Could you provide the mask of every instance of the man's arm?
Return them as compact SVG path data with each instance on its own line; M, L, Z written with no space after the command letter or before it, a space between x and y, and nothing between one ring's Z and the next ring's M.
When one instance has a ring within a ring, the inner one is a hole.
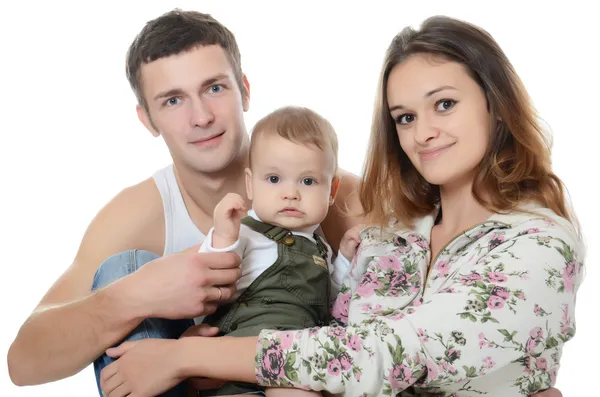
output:
M119 282L91 294L91 287L94 274L101 263L111 255L133 248L162 252L164 225L161 198L152 180L146 180L138 185L125 189L103 208L89 225L73 263L53 285L21 328L10 348L8 355L9 374L14 383L20 385L38 384L56 380L75 374L88 365L107 348L117 342L140 323L144 317L146 308L140 306L135 300L127 281Z
M335 253L339 248L339 244L345 232L355 226L366 222L364 218L360 216L362 209L358 195L358 186L360 179L355 175L347 171L340 169L338 173L341 181L335 202L331 207L326 218L321 224L324 234Z

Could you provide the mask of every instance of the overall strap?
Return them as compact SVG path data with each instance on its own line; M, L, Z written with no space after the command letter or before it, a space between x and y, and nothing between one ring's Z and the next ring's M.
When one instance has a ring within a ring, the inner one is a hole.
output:
M273 240L278 243L281 242L288 244L285 242L290 240L285 238L291 236L291 232L287 229L280 227L261 222L249 216L245 216L247 217L242 218L241 223L249 227L255 231L262 234L266 237ZM293 237L291 241L293 242Z

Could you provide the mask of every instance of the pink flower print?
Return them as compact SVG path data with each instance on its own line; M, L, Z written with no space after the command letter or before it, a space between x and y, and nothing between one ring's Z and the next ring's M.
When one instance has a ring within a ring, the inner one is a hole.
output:
M285 376L284 367L285 362L281 348L279 344L274 341L270 341L269 345L264 352L262 365L260 370L262 377L266 380L277 382L281 378Z
M530 234L539 233L539 229L537 228L530 228L524 231L525 234Z
M345 351L338 356L339 363L340 362L341 368L344 372L351 368L353 362L351 356Z
M425 250L429 248L429 245L425 239L424 239L420 236L416 234L409 234L406 240L411 244L415 244L421 248Z
M399 259L399 258L394 256L386 255L387 256L383 256L379 257L378 266L380 269L385 270L391 269L395 270L399 270L402 268L402 264Z
M483 332L479 333L478 336L479 340L481 340L485 339L485 336Z
M331 375L336 376L340 375L341 371L341 364L339 360L338 359L334 359L327 364L328 373Z
M539 342L535 339L529 339L526 344L526 352L528 353L532 353L535 349Z
M391 316L389 316L390 319L396 321L403 319L405 316L405 314L401 311L398 312Z
M567 265L563 272L562 277L563 278L564 288L566 292L573 292L574 285L575 269L576 264L575 261L570 261Z
M347 342L347 346L352 350L356 352L360 352L363 343L362 339L357 335L351 335Z
M380 311L384 308L383 307L381 304L377 304L374 308L373 310L376 312Z
M488 246L489 251L493 250L495 248L501 244L505 241L505 239L503 235L497 233L493 233L492 235L491 233L490 240Z
M484 340L480 340L479 343L480 349L484 347L486 345L486 341Z
M453 362L460 358L461 354L461 352L457 350L452 348L452 349L447 350L446 353L445 353L450 362Z
M545 371L547 368L547 362L546 358L541 357L536 359L536 366L541 370Z
M539 339L543 338L544 333L541 327L534 327L530 332L530 337L534 339Z
M435 268L439 273L441 277L446 277L448 273L450 265L449 264L447 261L439 261L435 266Z
M294 339L293 334L292 332L284 332L279 334L282 349L286 350L291 348L293 344Z
M522 292L520 292L518 296L519 299L522 300L526 300L526 297L524 293Z
M332 316L336 319L344 323L347 323L349 306L351 296L350 292L342 294L339 294L336 300L332 309Z
M446 361L442 361L441 360L440 365L447 373L452 374L456 373L456 369Z
M510 292L504 287L502 287L494 286L491 291L491 295L494 295L506 300L510 297Z
M410 289L409 292L414 295L420 292L420 286L416 284L413 284Z
M461 276L460 280L463 285L467 285L468 286L472 285L477 282L483 280L482 276L478 273L477 272L473 272L466 276Z
M489 369L493 368L496 364L493 360L492 357L488 356L483 359L484 366Z
M372 305L368 303L363 303L365 304L361 304L361 310L367 313L373 312L372 311L373 308Z
M396 364L390 371L388 379L393 390L405 389L413 383L417 380L412 377L412 371L408 367L403 364L400 365Z
M504 273L500 272L489 272L488 271L487 276L488 281L493 283L500 282L506 282L508 279L506 275Z
M361 278L356 289L356 291L360 296L364 298L369 297L373 295L376 289L377 289L381 286L381 282L377 279L377 275L372 272L366 272Z
M492 295L491 295L487 302L487 305L490 310L496 310L504 308L505 300L498 296Z
M541 308L540 306L536 304L534 307L534 312L536 315L540 315L541 313Z
M428 338L425 334L425 333L422 328L420 328L416 331L418 331L418 335L423 342L426 343L428 342Z
M408 278L406 273L404 271L400 272L395 272L391 275L389 283L389 291L391 296L396 296L400 295L403 290L408 287Z
M439 291L439 293L455 293L455 291L454 287L448 287L446 288L445 288Z
M338 339L344 339L346 336L346 328L337 326L335 326L329 328L328 336Z
M412 306L417 307L423 304L424 300L423 302L423 297L418 297L420 298L415 299L412 304Z
M318 327L313 327L308 329L309 336L313 336L317 335L320 330L320 328Z
M356 370L355 376L355 380L356 378L357 382L360 382L361 375L361 371L359 370L357 372ZM366 394L363 395L366 396Z
M427 369L427 379L429 380L433 380L437 379L438 375L438 371L436 365L430 360L426 360L425 362Z

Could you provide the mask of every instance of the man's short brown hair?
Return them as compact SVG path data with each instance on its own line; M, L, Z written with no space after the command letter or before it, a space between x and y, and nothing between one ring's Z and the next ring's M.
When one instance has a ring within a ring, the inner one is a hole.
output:
M147 23L131 44L127 53L126 68L127 78L140 106L148 112L148 107L142 91L141 82L141 65L165 57L178 54L182 52L191 50L199 46L218 45L225 51L234 73L240 92L243 88L243 77L240 52L235 38L232 32L210 15L194 11L183 11L179 9L174 9Z

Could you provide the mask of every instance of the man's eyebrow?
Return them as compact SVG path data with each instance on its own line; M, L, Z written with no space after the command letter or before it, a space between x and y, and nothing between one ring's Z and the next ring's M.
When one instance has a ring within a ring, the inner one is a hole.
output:
M155 101L159 99L164 98L179 96L183 94L182 90L178 88L174 88L176 89L170 89L170 90L158 93L153 99Z
M166 98L180 96L185 92L179 88L174 88L166 91L160 92L152 99L155 101L162 98ZM205 80L201 85L202 88L208 87L221 80L229 79L228 75L221 73L219 73Z

